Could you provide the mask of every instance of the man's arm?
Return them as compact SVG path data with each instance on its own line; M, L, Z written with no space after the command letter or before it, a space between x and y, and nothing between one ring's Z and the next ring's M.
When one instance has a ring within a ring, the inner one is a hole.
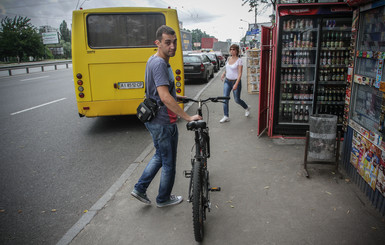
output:
M160 98L164 105L170 110L187 121L190 121L199 120L203 118L198 115L190 116L180 107L174 98L170 93L169 90L168 86L158 86L157 89Z

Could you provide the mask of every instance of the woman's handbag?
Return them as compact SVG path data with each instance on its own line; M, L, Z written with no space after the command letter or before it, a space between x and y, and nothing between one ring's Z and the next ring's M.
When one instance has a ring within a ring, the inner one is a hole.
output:
M137 116L140 121L144 123L147 122L151 121L156 115L157 111L158 113L159 108L157 104L156 100L149 98L145 98L145 100L141 103L140 104L137 109Z

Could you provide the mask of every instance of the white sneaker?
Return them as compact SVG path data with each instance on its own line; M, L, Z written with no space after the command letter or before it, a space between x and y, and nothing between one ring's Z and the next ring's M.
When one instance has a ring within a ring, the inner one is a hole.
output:
M230 118L226 116L224 116L220 121L220 123L229 122L230 120Z
M248 106L248 107L245 111L245 115L247 118L250 114L250 106Z

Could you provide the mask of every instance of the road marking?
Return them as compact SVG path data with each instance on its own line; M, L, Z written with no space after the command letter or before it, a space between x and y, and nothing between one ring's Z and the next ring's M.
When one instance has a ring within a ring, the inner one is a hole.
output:
M44 106L54 103L61 101L66 99L67 98L63 98L56 100L46 103L36 106L23 110L16 112L10 114L10 115L14 115L24 112L38 108Z
M26 81L39 79L44 78L50 77L48 76L40 76L42 77L38 77L26 79L19 80L22 81Z

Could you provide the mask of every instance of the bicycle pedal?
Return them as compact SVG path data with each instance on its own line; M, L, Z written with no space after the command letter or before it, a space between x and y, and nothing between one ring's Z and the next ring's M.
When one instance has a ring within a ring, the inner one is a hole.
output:
M184 170L183 173L185 178L191 178L192 172L191 170Z
M210 188L210 191L213 192L217 191L217 192L221 191L221 187L214 187Z

